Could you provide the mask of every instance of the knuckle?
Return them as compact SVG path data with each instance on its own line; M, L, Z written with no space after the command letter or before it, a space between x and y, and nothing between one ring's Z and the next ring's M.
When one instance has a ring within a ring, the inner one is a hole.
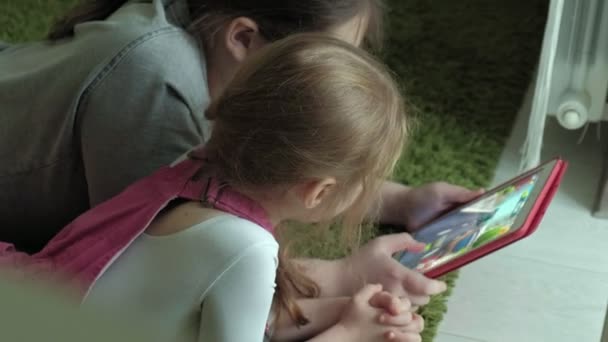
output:
M360 293L358 293L354 295L351 300L351 303L356 306L360 304L363 301L362 296Z
M390 296L403 297L407 295L407 294L400 286L396 285L395 286L391 286L387 287L386 291L392 295Z
M423 317L419 315L417 315L417 319L418 325L417 327L419 332L422 332L424 329L425 323Z
M391 241L393 237L386 235L378 237L377 238L373 240L372 244L375 248L376 249L380 248L385 245Z
M419 296L421 297L417 298L416 303L417 306L422 306L427 305L430 301L430 296Z
M364 294L360 293L358 294L356 294L353 298L353 302L357 305L359 305L365 302L365 298Z
M388 270L388 274L391 280L393 280L393 281L401 279L403 277L403 270L400 268L402 267L391 266Z
M441 194L442 189L443 189L449 184L445 182L437 182L433 184L432 190L435 195L438 196Z
M361 311L364 306L361 299L357 298L353 298L351 305L352 308L356 311Z

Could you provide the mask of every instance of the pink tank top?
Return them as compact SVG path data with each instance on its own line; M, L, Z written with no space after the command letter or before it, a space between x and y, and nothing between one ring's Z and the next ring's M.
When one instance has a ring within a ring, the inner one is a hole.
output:
M142 234L162 209L175 199L201 201L217 209L254 222L272 233L273 227L264 209L251 199L235 191L214 177L208 176L197 176L206 159L188 159L174 166L163 167L151 175L135 183L118 195L84 213L63 229L38 253L31 255L16 250L12 244L0 242L0 266L18 270L20 276L34 280L47 278L52 279L56 278L75 286L79 291L78 295L80 299L84 298L95 282L135 239Z

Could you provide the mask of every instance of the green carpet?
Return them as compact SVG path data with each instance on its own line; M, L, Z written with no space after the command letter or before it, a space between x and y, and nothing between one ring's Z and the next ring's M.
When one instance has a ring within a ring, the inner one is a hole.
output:
M474 188L487 186L492 177L500 154L538 58L548 0L392 0L387 2L391 9L387 47L384 57L401 82L411 107L410 112L416 123L416 131L396 173L397 180L413 185L442 180ZM42 38L52 18L77 0L0 0L0 40L14 42ZM300 253L313 256L336 257L344 253L334 233L329 241L324 241L315 234L303 233L301 229L292 233L301 237L295 249ZM446 308L446 295L435 297L429 305L421 310L427 322L423 341L432 341ZM456 277L453 273L445 279L453 286ZM378 233L374 228L365 233L368 237Z
M392 8L386 61L399 77L418 122L416 133L396 173L396 179L412 185L441 180L473 188L488 186L538 59L549 0L394 0L389 2ZM442 317L447 310L446 301L449 292L435 297L422 311L427 327L423 335L424 342L432 341ZM452 289L456 277L453 273L445 278Z

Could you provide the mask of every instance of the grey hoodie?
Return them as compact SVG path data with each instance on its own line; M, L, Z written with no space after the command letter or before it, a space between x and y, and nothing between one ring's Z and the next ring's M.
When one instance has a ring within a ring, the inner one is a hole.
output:
M93 21L77 25L74 37L55 42L42 41L0 48L0 240L9 241L28 251L37 250L65 225L85 210L115 195L132 182L171 162L180 155L208 138L208 125L203 116L209 101L203 52L199 42L183 29L190 23L185 0L172 1L150 0L129 2L104 21Z

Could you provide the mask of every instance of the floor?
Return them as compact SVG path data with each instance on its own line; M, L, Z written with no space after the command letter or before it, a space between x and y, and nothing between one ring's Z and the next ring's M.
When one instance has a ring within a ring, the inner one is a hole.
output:
M543 154L544 159L560 155L570 162L564 181L537 232L527 239L478 261L462 269L453 294L448 301L449 312L440 326L436 342L547 342L595 342L600 341L608 304L608 221L592 217L591 214L600 180L602 162L607 151L601 147L608 145L608 128L603 127L601 144L597 142L596 126L591 126L581 144L577 144L582 131L568 131L561 128L553 118L547 124ZM530 101L529 96L523 106L496 172L494 185L518 174L520 156L519 152L525 136Z

